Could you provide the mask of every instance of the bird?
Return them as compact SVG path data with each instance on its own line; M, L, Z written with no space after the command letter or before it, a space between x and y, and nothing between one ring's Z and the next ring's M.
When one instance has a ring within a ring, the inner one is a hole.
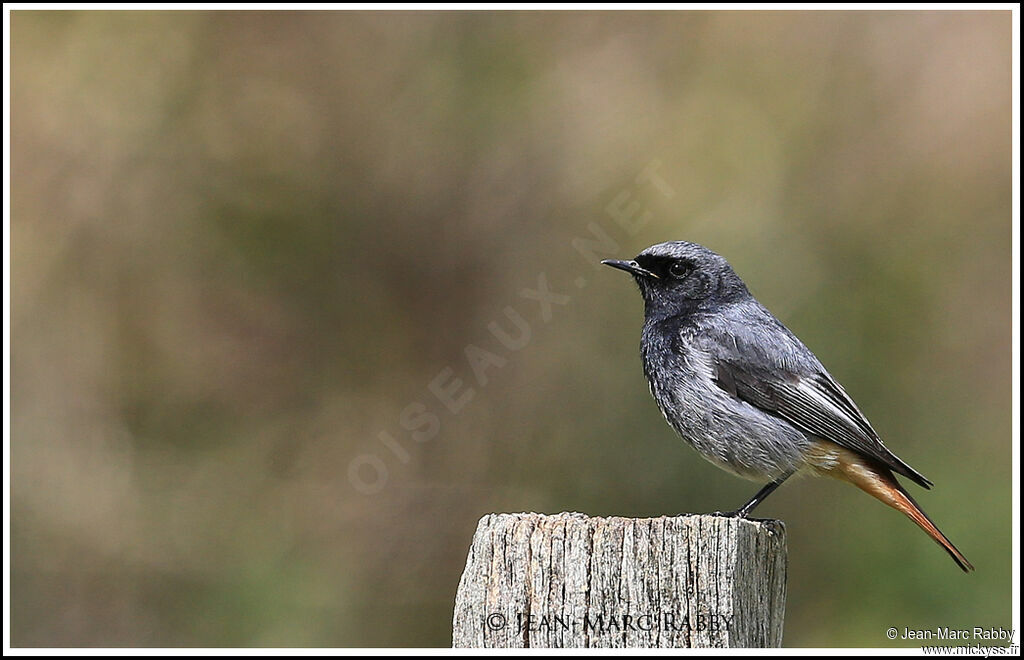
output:
M753 295L725 258L700 244L684 241L671 241L650 246L631 260L605 260L600 263L632 274L644 300L644 322L641 337L642 366L653 397L669 425L706 459L735 475L767 484L740 508L725 515L745 518L792 475L799 473L822 475L848 482L908 517L945 550L965 573L975 568L939 529L896 478L897 474L928 490L934 484L888 449L851 397L808 348Z

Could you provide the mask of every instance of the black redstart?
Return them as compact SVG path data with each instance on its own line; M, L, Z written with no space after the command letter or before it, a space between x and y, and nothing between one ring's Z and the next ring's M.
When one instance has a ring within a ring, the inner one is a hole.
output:
M646 303L641 346L643 366L652 394L670 425L706 459L742 477L769 483L733 515L744 517L797 470L843 479L906 515L946 550L965 572L974 567L937 527L899 483L893 473L903 475L926 489L933 484L889 450L847 393L802 342L750 294L746 286L723 257L698 244L678 240L651 246L630 261L605 260L601 263L632 273Z

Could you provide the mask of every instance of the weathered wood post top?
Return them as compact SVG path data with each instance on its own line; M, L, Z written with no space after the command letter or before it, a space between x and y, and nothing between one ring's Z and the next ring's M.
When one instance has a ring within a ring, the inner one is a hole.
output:
M644 519L589 517L579 513L541 514L487 514L479 522L457 592L453 624L453 647L774 647L781 646L786 584L785 528L779 521L739 519L712 515L690 515Z

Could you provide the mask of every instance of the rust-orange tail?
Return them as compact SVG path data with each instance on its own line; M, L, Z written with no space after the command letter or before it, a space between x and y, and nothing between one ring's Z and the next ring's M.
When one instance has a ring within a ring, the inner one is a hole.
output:
M877 462L830 443L831 447L819 449L812 458L812 463L818 471L850 482L869 494L906 515L936 542L943 547L963 571L969 572L975 569L966 558L938 528L909 494L900 485L890 470L884 467Z

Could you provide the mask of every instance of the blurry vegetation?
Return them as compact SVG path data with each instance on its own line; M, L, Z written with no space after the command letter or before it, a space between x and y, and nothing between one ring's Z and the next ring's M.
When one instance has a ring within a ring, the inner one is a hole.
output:
M1010 13L891 12L497 13L16 12L12 16L12 628L13 645L448 645L454 594L476 520L487 511L583 511L593 515L651 516L736 507L757 489L706 464L670 432L649 397L638 359L641 300L625 277L595 270L571 244L595 223L628 255L670 238L699 241L726 255L760 298L796 331L846 386L894 450L938 484L919 501L980 569L966 577L907 520L843 484L807 479L786 485L758 513L786 520L790 536L787 645L887 645L886 627L1010 626L1010 258L1011 190ZM476 395L458 414L449 413L427 387L447 367ZM348 478L353 459L375 455L389 471L381 491L364 495ZM520 351L505 350L486 329L493 320L512 332L506 305L529 323L531 339ZM403 410L416 401L438 417L437 435L418 443L403 426ZM617 225L606 209L622 193L651 219L633 235ZM521 295L543 272L552 290L572 297L543 320L539 303ZM501 357L480 387L463 353L470 343ZM636 177L654 161L673 196ZM405 463L379 439L383 431L401 445Z

